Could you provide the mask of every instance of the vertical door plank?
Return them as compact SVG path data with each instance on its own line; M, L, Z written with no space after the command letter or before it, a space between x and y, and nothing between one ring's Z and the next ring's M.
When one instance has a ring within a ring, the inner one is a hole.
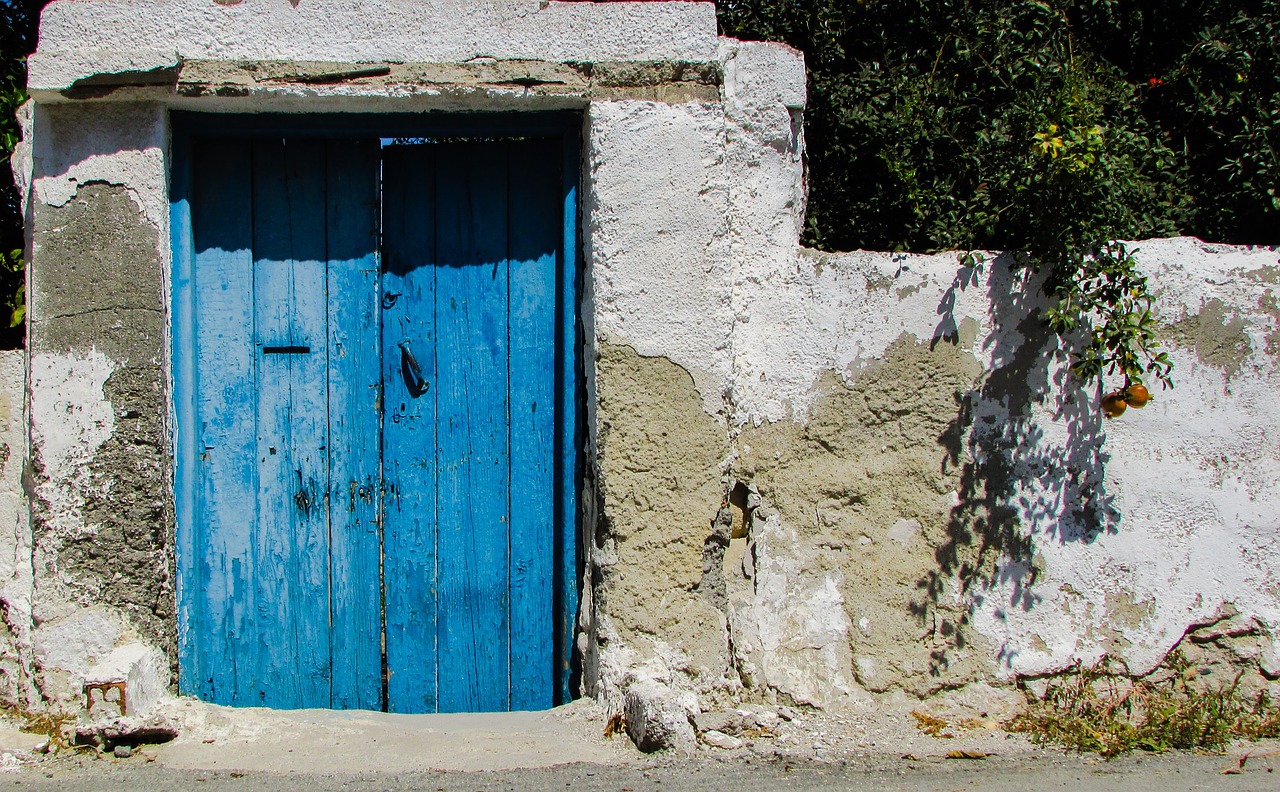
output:
M439 570L439 709L443 711L495 711L509 709L508 457L506 161L506 144L441 144L437 172L437 355Z
M203 588L200 574L205 562L195 554L204 551L204 534L199 518L201 480L196 411L197 397L195 357L195 251L191 207L192 146L190 140L179 138L171 142L170 217L172 260L171 274L172 286L171 367L173 374L175 537L175 586L177 606L178 684L180 692L208 697L211 678L203 666L202 651L203 608L194 605Z
M579 542L584 544L578 499L584 451L579 425L581 409L579 384L585 379L580 351L581 338L579 332L578 201L581 142L579 129L570 129L561 140L560 217L562 225L562 243L557 265L558 304L557 309L557 376L555 385L557 402L556 433L556 535L553 547L558 556L555 576L557 595L554 609L558 620L556 659L558 665L556 704L572 701L572 664L576 619L580 599L578 585L582 571L578 561Z
M325 153L323 141L273 139L254 141L255 354L258 362L258 437L260 533L256 548L258 631L257 642L260 705L284 708L329 706L329 556L326 509L327 476L325 238ZM269 353L268 347L309 347L306 354Z
M437 708L437 628L436 401L439 389L435 364L436 262L434 173L436 148L431 145L394 145L383 149L383 184L382 367L385 396L383 423L384 510L387 706L390 712L434 712Z
M328 379L329 497L332 597L332 629L329 648L332 656L332 707L340 709L382 709L379 498L380 476L379 363L377 226L378 222L378 141L333 140L327 142Z
M182 527L193 534L192 576L184 581L184 608L189 608L192 650L184 655L182 691L222 705L246 704L255 679L253 667L241 648L256 636L253 543L257 497L256 432L252 405L256 389L253 344L250 148L245 140L198 143L192 152L192 221L195 253L194 278L195 455L197 503L193 524Z
M562 234L560 195L560 144L556 139L511 142L510 175L510 423L511 559L511 710L545 709L554 706L553 682L558 674L555 660L554 575L555 544L554 507L556 383L556 260Z

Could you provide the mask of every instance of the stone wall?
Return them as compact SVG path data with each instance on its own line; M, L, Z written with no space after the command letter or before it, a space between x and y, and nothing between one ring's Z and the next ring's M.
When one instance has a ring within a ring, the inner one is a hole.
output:
M1067 371L1068 355L1038 317L1047 304L1036 283L995 252L967 269L955 253L930 256L863 252L832 254L802 249L796 243L798 172L785 169L786 151L755 144L728 115L729 260L666 279L598 254L592 260L595 281L598 526L593 554L598 694L621 708L628 688L657 681L677 705L707 709L750 698L838 707L866 705L877 693L921 697L970 684L1042 677L1108 657L1140 675L1152 671L1175 648L1227 682L1243 670L1246 685L1275 687L1280 657L1276 475L1280 449L1266 437L1277 420L1277 249L1212 245L1188 238L1130 243L1159 295L1158 312L1178 387L1112 421L1101 417L1099 388L1086 388ZM627 245L629 251L659 248L669 226L655 223L651 246ZM624 225L627 205L617 201L609 214ZM600 167L595 179L627 180ZM713 195L717 166L700 194Z

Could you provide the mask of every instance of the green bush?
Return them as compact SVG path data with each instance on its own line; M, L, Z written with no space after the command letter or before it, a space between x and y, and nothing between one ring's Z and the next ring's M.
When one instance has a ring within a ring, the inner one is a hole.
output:
M25 314L25 272L21 249L24 243L23 222L18 194L10 170L10 156L19 138L19 129L14 114L26 99L26 55L34 49L39 12L50 0L0 0L0 350L21 346L24 335L23 321Z
M1113 241L1182 233L1236 243L1275 243L1280 234L1279 82L1280 0L1247 0L1239 3L1141 0L988 1L942 0L726 0L718 5L722 31L741 38L785 41L807 53L810 94L806 123L810 170L810 199L805 242L824 249L941 250L1006 249L1047 276L1046 288L1059 302L1046 317L1057 331L1075 340L1075 370L1088 381L1108 370L1139 381L1145 373L1167 381L1169 364L1156 347L1149 290L1127 250Z

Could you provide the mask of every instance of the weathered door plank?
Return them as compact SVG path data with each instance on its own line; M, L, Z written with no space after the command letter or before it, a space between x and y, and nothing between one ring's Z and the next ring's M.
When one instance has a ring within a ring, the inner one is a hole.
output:
M436 187L437 263L436 274L439 568L438 592L439 644L439 711L493 711L509 709L509 486L508 401L506 144L450 143L439 145Z
M554 705L555 656L554 581L553 569L555 541L554 521L556 336L556 252L560 244L560 143L554 140L529 140L510 143L510 317L510 464L511 710L545 709Z
M332 659L331 707L342 709L382 709L382 690L380 530L379 522L380 454L379 277L377 249L379 148L376 140L335 140L325 143L326 155L328 366L328 394L329 480L328 491L329 535L331 550L332 611L329 649Z
M437 707L437 628L436 399L439 392L435 364L435 147L401 144L384 149L383 204L382 367L385 392L383 458L385 481L385 577L388 710L394 712L435 712Z
M191 635L187 640L199 647L183 655L183 689L207 699L232 704L249 704L255 679L251 660L241 650L255 635L255 570L251 551L256 523L257 481L255 413L244 410L257 388L253 340L253 277L250 145L244 141L220 141L199 146L193 153L192 227L195 252L193 314L195 368L198 376L195 402L198 464L197 513L201 529L195 533L191 566L195 580L187 580L184 592Z
M255 140L253 201L255 270L254 293L258 390L259 533L255 548L258 630L256 644L259 705L283 708L309 707L329 700L329 551L325 496L327 487L326 321L325 209L324 146L322 140ZM312 350L301 354L270 353L268 347Z

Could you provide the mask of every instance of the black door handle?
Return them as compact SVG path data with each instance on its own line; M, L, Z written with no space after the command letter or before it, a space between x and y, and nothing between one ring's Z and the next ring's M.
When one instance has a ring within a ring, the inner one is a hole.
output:
M417 398L429 391L430 383L424 378L420 366L409 348L409 343L406 339L397 345L401 351L401 369L407 390L412 398Z

